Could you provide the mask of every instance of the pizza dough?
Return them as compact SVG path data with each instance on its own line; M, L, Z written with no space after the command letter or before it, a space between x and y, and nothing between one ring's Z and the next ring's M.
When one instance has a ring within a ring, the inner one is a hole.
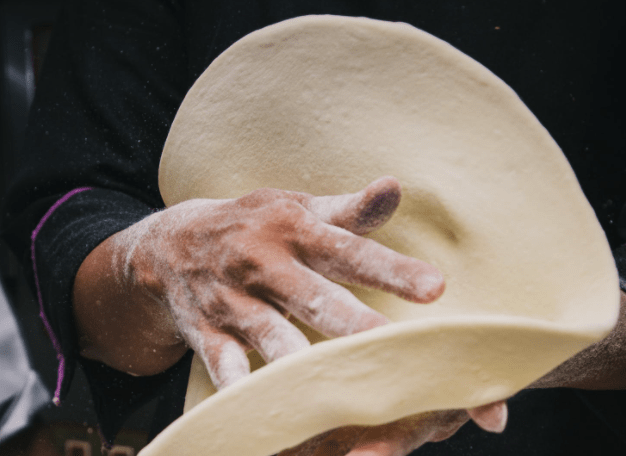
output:
M400 252L432 263L444 273L448 289L436 303L420 306L379 291L351 288L355 295L393 320L392 324L360 334L321 343L259 369L244 380L209 397L172 424L139 454L145 456L165 454L267 456L329 429L348 424L375 425L428 410L473 407L510 396L608 332L616 321L619 303L618 278L607 241L568 164L555 142L509 87L481 65L444 42L408 25L360 18L309 16L282 22L245 36L215 60L190 90L175 119L163 153L159 177L162 195L168 206L192 198L236 198L260 187L273 187L321 195L355 192L381 176L394 175L403 185L403 199L391 222L370 237ZM201 379L205 369L196 362L190 383L187 410L215 390Z

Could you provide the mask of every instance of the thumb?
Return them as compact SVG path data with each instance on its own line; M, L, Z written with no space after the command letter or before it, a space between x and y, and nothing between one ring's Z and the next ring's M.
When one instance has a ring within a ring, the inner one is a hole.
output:
M389 220L398 206L401 198L401 185L394 177L387 176L374 181L358 193L330 196L321 196L311 198L306 205L308 209L322 221L345 229L357 235L362 235L378 229Z

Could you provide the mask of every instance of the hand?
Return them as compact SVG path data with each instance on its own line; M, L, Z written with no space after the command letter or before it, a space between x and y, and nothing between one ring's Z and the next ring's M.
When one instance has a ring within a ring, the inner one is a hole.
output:
M281 452L278 456L405 456L425 443L442 441L450 437L471 418L476 424L486 431L499 433L503 431L507 420L506 402L502 401L467 410L454 410L433 412L416 415L383 425L370 427L356 426L344 427L327 432L297 446Z
M356 194L320 197L271 189L261 189L235 200L192 200L174 206L151 216L108 239L90 254L81 267L74 286L74 301L83 355L102 360L113 367L141 375L156 373L172 365L184 352L183 340L201 356L216 387L223 388L249 373L246 351L254 347L269 362L307 346L309 341L285 318L289 312L308 325L331 337L348 335L387 323L387 318L363 304L344 288L330 280L382 289L414 302L428 303L442 294L444 286L443 277L434 267L416 259L406 257L360 236L381 226L390 218L400 200L400 186L394 178L382 178Z

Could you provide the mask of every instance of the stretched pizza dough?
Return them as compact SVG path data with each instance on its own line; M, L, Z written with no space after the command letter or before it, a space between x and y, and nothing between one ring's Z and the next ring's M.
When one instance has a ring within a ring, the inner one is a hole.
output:
M356 192L383 174L397 176L403 187L403 200L390 223L370 237L400 252L432 263L446 275L447 291L435 304L417 305L379 291L351 288L358 298L393 319L395 323L360 334L324 342L263 367L236 384L216 394L200 362L194 364L185 413L141 452L142 456L173 454L267 456L329 429L348 424L376 425L428 410L471 407L509 397L591 343L605 336L616 322L619 303L618 278L607 241L568 164L555 142L509 87L481 65L444 42L408 25L360 18L309 16L283 22L245 36L216 59L190 90L175 119L161 159L160 189L168 206L192 198L234 198L265 186L323 195Z

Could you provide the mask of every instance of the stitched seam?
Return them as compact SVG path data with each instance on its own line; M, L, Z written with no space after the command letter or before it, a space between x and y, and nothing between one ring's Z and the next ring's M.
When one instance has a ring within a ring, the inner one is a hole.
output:
M36 263L36 254L35 245L37 236L47 221L57 209L71 197L81 192L92 189L92 187L80 187L69 192L55 202L41 219L31 235L31 258L34 276L37 298L39 306L39 315L57 354L58 365L57 382L52 402L59 407L61 402L60 398L61 390L65 373L65 360L60 343L54 332L50 323L45 314L44 309L43 301Z

